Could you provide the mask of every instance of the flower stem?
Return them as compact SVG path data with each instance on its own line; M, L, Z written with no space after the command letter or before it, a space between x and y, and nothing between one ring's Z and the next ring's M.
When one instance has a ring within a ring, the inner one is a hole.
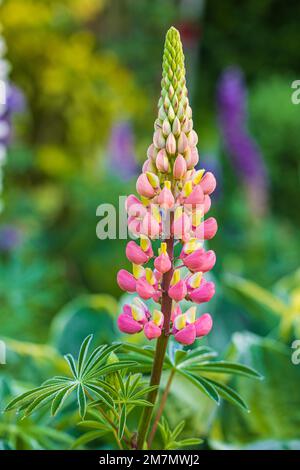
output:
M163 275L162 286L163 293L162 296L161 310L164 315L164 325L161 336L157 340L155 355L152 370L150 382L150 386L159 386L163 368L164 359L168 343L170 326L172 303L172 299L169 297L168 292L173 273L173 266L168 272ZM143 449L144 444L148 431L153 412L153 407L145 407L143 410L140 421L138 432L137 449ZM168 253L173 265L173 248L174 242L173 237L166 240ZM150 403L155 404L158 392L158 387L156 389L150 392L147 399Z
M166 387L162 396L159 407L156 414L152 428L149 435L148 442L148 448L151 448L152 442L155 436L159 422L163 412L166 402L171 386L175 371L176 370L172 370L170 374L167 382Z

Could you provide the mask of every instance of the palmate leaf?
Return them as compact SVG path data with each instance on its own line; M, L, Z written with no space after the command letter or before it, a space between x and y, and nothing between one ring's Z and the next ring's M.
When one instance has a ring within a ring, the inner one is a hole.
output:
M160 424L159 422L159 427L160 431L163 441L164 445L163 446L165 450L170 450L177 449L181 447L195 446L200 444L204 441L198 438L181 439L178 442L177 439L182 432L186 423L184 419L172 430L171 430L167 421L165 418L162 418Z
M35 411L51 402L51 412L53 416L60 410L67 399L74 392L76 392L77 401L79 413L82 419L85 417L87 406L87 396L92 400L95 395L98 399L98 405L101 401L102 406L107 406L112 410L114 406L113 394L111 392L111 386L107 383L104 390L103 384L105 383L104 379L108 374L129 368L137 364L132 361L117 361L111 364L107 364L107 360L110 354L120 347L119 345L105 346L97 347L88 357L88 349L92 339L92 335L90 335L82 342L77 363L71 354L67 354L65 358L68 364L72 378L61 376L54 377L48 380L41 386L26 392L11 401L7 406L6 410L18 409L24 413L25 418Z

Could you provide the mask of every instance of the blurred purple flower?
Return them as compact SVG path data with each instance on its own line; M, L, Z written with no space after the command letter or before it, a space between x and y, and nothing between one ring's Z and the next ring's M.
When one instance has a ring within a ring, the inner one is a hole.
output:
M23 94L19 88L12 84L8 83L7 86L7 101L5 106L0 114L0 145L7 147L11 141L12 131L12 120L13 114L23 112L25 108L25 99Z
M20 232L15 226L11 225L3 225L1 226L0 227L0 251L3 252L9 252L16 248L16 247L20 245L21 241L21 234Z
M134 138L131 124L127 121L119 121L113 125L109 142L108 149L109 165L110 169L122 179L126 180L131 178L137 174L138 168L134 147Z
M266 170L261 153L258 146L249 133L247 126L247 92L242 71L236 67L230 67L224 71L218 84L217 97L219 120L219 124L223 137L225 147L232 159L236 169L245 182L249 184L257 184L266 186Z
M268 194L268 181L267 174L262 155L258 146L250 134L247 125L247 91L243 74L241 70L237 67L229 67L223 73L218 84L217 95L218 116L219 125L223 138L225 148L232 159L233 165L236 170L244 182L250 207L253 213L262 216L266 213Z

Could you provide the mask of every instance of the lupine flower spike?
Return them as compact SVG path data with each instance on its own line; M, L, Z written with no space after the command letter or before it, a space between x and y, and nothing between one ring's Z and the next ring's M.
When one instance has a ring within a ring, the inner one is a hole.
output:
M204 275L213 268L216 261L215 252L204 249L204 241L212 238L217 230L217 221L212 217L203 220L211 205L211 195L216 186L216 180L212 173L194 169L200 159L197 151L198 136L193 128L192 111L189 103L185 77L184 57L179 34L174 27L167 32L163 57L162 90L158 105L158 116L155 122L153 140L147 151L147 158L143 166L142 174L138 177L136 187L139 198L134 195L128 196L126 204L129 231L139 238L139 242L129 241L126 248L126 256L132 264L132 272L120 269L117 279L120 288L128 292L138 294L131 305L126 305L118 319L118 325L121 331L130 334L141 332L150 340L165 335L173 335L177 342L188 345L208 334L212 327L212 318L208 313L196 318L196 306L192 306L183 313L179 304L184 299L199 305L209 301L216 291L213 282L205 280ZM176 238L181 245L181 253L177 260L174 257L173 243ZM153 299L158 305L153 311L149 310L143 300ZM152 240L161 238L157 253L153 253ZM183 275L179 265L185 266L189 274ZM154 268L146 267L149 261Z
M6 49L6 45L5 41L1 35L1 23L0 26L0 213L2 209L2 204L1 197L3 182L3 166L5 165L6 161L7 148L10 143L12 132L12 125L11 120L14 113L22 112L24 108L24 97L20 90L9 82L10 63L5 59Z

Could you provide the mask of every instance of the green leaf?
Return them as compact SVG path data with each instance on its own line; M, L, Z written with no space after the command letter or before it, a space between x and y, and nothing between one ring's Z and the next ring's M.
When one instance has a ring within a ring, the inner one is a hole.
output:
M137 400L133 399L128 399L124 402L127 404L133 405L136 406L140 406L153 407L153 403L150 402L146 400L142 399ZM121 401L122 403L122 400Z
M191 372L198 371L206 371L216 373L223 373L239 375L245 376L251 378L262 379L263 377L256 371L250 367L238 363L223 361L213 362L205 363L197 365L192 365L185 368L187 370Z
M116 351L120 346L118 345L110 345L112 346L107 346L103 347L101 346L95 349L89 358L84 369L82 374L84 378L88 378L94 375L97 370L104 364L106 359L111 353Z
M178 372L197 387L200 391L206 395L218 404L219 404L219 396L216 390L213 385L212 385L206 380L202 377L199 377L192 374L188 372L181 370L178 371Z
M70 354L68 354L64 356L65 359L68 363L71 370L72 374L76 379L78 378L76 364L74 359L72 355Z
M84 389L81 383L78 384L77 393L77 398L79 409L79 413L82 419L84 419L86 412L86 406L87 406L85 393L84 390Z
M123 436L126 424L126 407L125 403L122 407L120 415L120 418L118 432L118 438L121 440Z
M120 361L106 366L102 368L98 371L97 369L94 374L95 375L91 375L88 377L93 377L98 374L101 376L102 376L124 369L130 368L136 365L136 362L124 361Z
M102 431L98 430L100 431L91 431L84 434L74 441L74 442L71 447L71 449L74 449L83 446L88 443L100 438L108 432L106 431Z
M185 426L186 422L185 420L182 420L175 428L172 433L172 439L176 440L176 438L180 435L183 430Z
M85 362L87 355L89 346L91 341L93 337L93 335L91 334L85 338L82 344L79 352L77 368L77 374L80 379L81 375L81 374L85 364Z
M152 348L143 348L132 344L126 343L119 343L118 342L119 346L122 346L122 349L129 351L135 352L147 357L153 359L154 357L155 350Z
M79 422L77 425L81 427L95 429L106 431L110 430L110 427L106 426L108 425L95 420L86 420Z
M240 395L234 390L230 387L226 385L207 378L206 380L214 386L218 392L220 396L235 405L248 412L249 412L249 410L246 404Z
M106 404L109 408L113 409L114 407L114 402L110 395L107 393L101 388L93 384L89 383L88 383L84 385L87 387L85 388L87 388L94 393L99 397L100 397L100 402L102 402Z
M285 442L295 439L299 436L300 422L300 367L293 364L291 360L291 348L270 338L263 338L247 332L233 335L232 359L249 363L252 367L260 370L264 377L264 381L251 380L246 381L241 377L233 377L232 380L236 391L247 403L251 413L246 413L238 407L232 407L228 402L223 402L210 431L210 445L218 449L228 445L235 449L253 448L266 445L271 438L277 449L283 448Z
M53 416L55 416L59 410L60 410L64 403L67 398L77 386L78 385L74 384L65 388L64 388L58 392L57 393L52 403L51 410L52 417Z
M177 349L174 355L174 361L175 365L177 365L183 361L187 356L188 352L183 350Z
M46 389L51 387L45 386L44 385L37 388L28 391L22 394L11 401L8 404L5 410L5 411L9 411L15 408L18 408L26 403L30 400L32 400ZM52 387L52 389L57 390L60 388L60 384Z
M56 395L57 391L49 390L49 389L39 394L25 409L24 414L22 419L28 417L31 413L44 406Z
M136 399L157 389L159 387L157 386L148 386L131 395L130 394L131 398Z
M177 446L180 447L195 446L200 444L204 441L202 439L196 438L188 438L176 442Z

